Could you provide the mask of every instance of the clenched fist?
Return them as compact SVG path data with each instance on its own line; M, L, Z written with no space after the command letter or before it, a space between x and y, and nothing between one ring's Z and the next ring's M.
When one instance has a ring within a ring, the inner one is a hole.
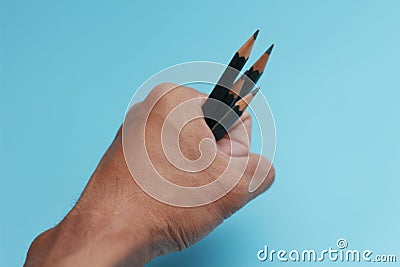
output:
M144 101L137 104L130 109L121 128L93 174L77 203L59 224L38 236L31 245L26 260L25 266L142 266L156 256L184 249L198 241L209 233L225 219L269 187L274 179L274 171L269 161L261 156L250 153L251 115L245 112L229 131L229 134L216 143L211 131L205 122L201 108L207 96L191 88L169 84L161 84L153 89Z

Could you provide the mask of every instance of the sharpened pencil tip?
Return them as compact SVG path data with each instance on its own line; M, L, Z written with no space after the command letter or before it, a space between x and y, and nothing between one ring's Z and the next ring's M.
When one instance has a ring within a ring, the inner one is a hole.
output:
M274 45L273 43L267 50L265 53L269 55L270 55L273 49Z
M259 33L259 30L257 30L253 35L254 40L256 40L257 37Z
M255 88L252 92L251 92L253 96L253 97L257 94L260 89L260 87Z

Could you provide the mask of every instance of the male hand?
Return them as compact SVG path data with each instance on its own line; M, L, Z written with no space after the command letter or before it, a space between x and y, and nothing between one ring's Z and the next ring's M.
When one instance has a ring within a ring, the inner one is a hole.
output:
M246 111L241 118L229 131L229 135L215 143L212 133L203 119L199 118L188 121L188 118L202 117L202 107L206 96L191 88L169 84L161 84L153 89L144 101L135 105L127 114L123 127L118 132L113 142L103 157L75 206L58 225L38 236L30 246L25 266L142 266L156 256L184 249L198 241L209 233L225 219L268 188L274 179L274 170L268 160L261 156L249 152L251 125L251 117ZM200 194L187 195L179 194L172 190L166 191L151 184L163 179L181 187L201 187L218 179L221 175L225 177ZM218 198L207 201L207 196L215 196L229 190ZM149 191L158 193L158 196L149 196ZM194 204L179 206L179 203ZM148 184L142 185L140 180ZM204 205L200 205L201 201L205 201ZM148 168L150 162L153 168ZM187 122L183 127L182 122Z

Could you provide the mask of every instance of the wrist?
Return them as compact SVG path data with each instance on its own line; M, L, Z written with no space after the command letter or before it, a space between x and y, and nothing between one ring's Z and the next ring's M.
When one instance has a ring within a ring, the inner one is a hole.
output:
M119 220L117 214L109 215L94 212L84 213L76 213L73 209L57 226L41 234L32 244L29 250L27 259L26 266L104 266L127 265L142 266L151 260L152 256L151 250L152 244L150 237L150 232L138 225L128 225L124 220Z

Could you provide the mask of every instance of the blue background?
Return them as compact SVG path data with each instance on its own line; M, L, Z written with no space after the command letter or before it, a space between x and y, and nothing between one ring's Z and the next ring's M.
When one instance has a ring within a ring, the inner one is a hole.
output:
M148 266L268 266L268 262L260 263L255 253L265 245L273 249L323 249L336 246L336 239L346 237L350 249L370 249L379 254L395 254L400 262L399 164L400 160L400 84L399 79L400 45L400 3L396 1L164 1L10 1L0 0L0 113L1 119L0 266L21 266L30 243L36 235L57 223L73 205L122 121L125 109L135 89L151 75L169 66L187 61L204 60L227 63L235 50L257 29L261 31L252 55L253 62L273 41L276 45L264 77L260 83L273 111L277 127L276 180L271 189L228 220L208 237L187 250L156 259ZM310 264L292 263L296 267Z

